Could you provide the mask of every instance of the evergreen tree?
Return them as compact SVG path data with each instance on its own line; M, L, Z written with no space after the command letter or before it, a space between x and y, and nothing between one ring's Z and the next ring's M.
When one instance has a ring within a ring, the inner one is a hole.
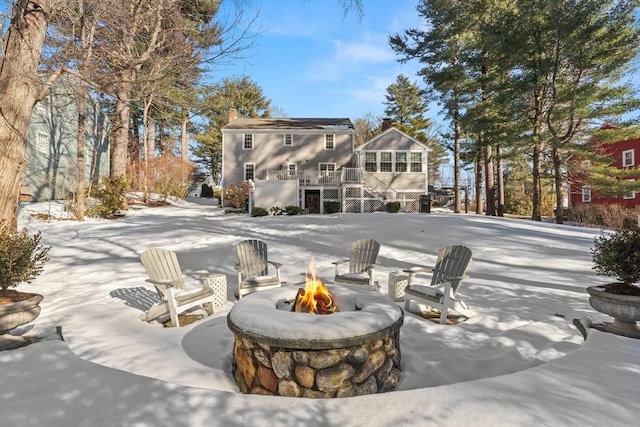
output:
M200 132L193 134L196 144L192 151L197 160L211 175L215 183L218 183L218 179L221 173L222 161L222 134L221 130L228 122L229 112L231 108L235 109L239 117L250 118L271 117L271 100L265 97L260 86L245 76L238 78L224 78L221 83L204 89L198 107L200 116L204 118L204 122L200 127Z

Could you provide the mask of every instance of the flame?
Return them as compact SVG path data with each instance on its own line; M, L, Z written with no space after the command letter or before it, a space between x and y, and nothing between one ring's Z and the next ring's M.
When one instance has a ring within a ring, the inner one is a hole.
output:
M309 263L309 270L311 274L306 274L305 285L304 292L299 295L299 305L305 308L305 311L309 313L316 313L325 314L337 311L337 306L334 305L333 299L328 289L316 275L316 269L314 260L312 259Z

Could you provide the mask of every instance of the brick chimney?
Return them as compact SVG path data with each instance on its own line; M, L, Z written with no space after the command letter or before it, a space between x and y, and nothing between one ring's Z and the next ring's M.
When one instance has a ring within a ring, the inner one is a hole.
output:
M382 122L381 129L383 132L390 128L392 125L392 120L389 118L383 118Z
M228 114L228 121L230 122L236 119L237 117L237 110L234 108L230 108Z

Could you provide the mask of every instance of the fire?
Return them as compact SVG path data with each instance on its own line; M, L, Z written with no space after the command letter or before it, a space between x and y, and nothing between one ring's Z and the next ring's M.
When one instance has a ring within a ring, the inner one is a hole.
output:
M304 289L299 289L293 307L293 311L310 313L315 314L329 314L339 311L328 289L316 275L315 263L312 259L309 264L309 269L311 273L306 275L305 284Z

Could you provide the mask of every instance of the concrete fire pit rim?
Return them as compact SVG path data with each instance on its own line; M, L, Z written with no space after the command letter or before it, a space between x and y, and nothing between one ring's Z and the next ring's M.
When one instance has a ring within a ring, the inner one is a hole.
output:
M324 349L339 348L358 345L395 334L403 324L404 313L400 307L388 297L365 287L349 286L327 285L340 306L353 306L350 310L328 315L313 315L305 313L297 313L276 309L276 303L280 300L295 297L298 288L290 286L258 292L245 297L235 304L227 317L227 325L235 335L257 343L293 349Z

